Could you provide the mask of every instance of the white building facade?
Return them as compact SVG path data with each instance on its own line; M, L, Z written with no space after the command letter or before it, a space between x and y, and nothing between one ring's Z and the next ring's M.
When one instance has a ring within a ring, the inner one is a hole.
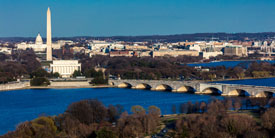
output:
M75 70L76 71L81 71L81 64L77 61L79 60L53 60L53 63L51 64L50 65L51 70L53 73L58 72L61 76L63 78L67 78L71 77Z
M36 52L45 52L47 47L47 44L43 44L43 42L42 38L40 34L38 34L36 38L35 43L29 43L23 42L16 45L17 47L17 49L21 49L24 50L28 49L32 49ZM55 49L60 49L61 47L62 46L58 43L52 43L52 48Z

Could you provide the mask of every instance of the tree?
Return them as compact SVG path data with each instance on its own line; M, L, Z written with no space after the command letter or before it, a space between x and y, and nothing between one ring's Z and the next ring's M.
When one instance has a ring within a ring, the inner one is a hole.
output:
M217 75L221 76L224 81L225 77L226 76L228 71L225 66L219 66L218 68L217 66L217 72L216 70L217 74Z
M94 123L98 123L105 119L106 119L107 111L104 105L100 102L96 100L82 100L84 101L77 102L70 105L66 111L66 112L74 117L82 123L89 125L89 124Z
M223 103L219 100L216 100L212 101L209 105L208 103L207 110L207 114L214 116L220 117L225 115L226 111L226 109Z
M230 99L226 99L224 102L226 109L229 110L232 108L232 100Z
M33 86L46 86L50 85L50 83L48 79L44 77L36 77L32 79L31 78L30 85Z
M101 77L95 77L91 82L91 84L97 85L108 84L108 79L104 79L101 75Z
M119 117L119 113L117 107L112 105L109 105L108 110L107 108L108 119L109 117L109 122L115 122Z
M53 76L51 77L58 78L62 76L57 72L56 72L51 75Z
M131 112L135 114L141 114L145 113L145 109L141 106L140 105L136 105L131 107Z
M45 70L41 68L38 69L30 74L31 78L38 77L48 77L50 74Z
M37 136L33 136L38 138L49 137L49 138L52 137L52 138L56 135L57 129L57 128L54 123L54 120L52 118L48 117L42 117L38 118L32 121L32 127L35 133L33 133Z
M237 112L241 107L241 101L237 99L234 101L234 108Z
M148 111L148 113L153 115L157 117L161 115L161 111L160 108L159 108L155 106L149 106Z
M262 126L268 130L270 134L270 136L272 136L273 138L275 131L275 115L274 117L275 112L275 108L271 108L267 110L261 117L262 122Z
M117 137L113 131L108 130L105 128L102 129L96 132L96 136L97 134L96 138L117 138Z
M205 113L203 112L205 112L207 108L207 104L205 102L201 102L200 104L200 108L201 112Z
M238 66L234 68L233 69L234 74L235 73L238 78L239 79L243 78L245 76L244 71L244 69Z
M81 76L82 74L80 70L76 70L73 72L73 76L74 78L78 76Z
M247 115L233 115L235 114L222 118L221 122L220 120L221 127L225 129L225 131L233 137L243 137L245 134L253 132L257 129L256 122L251 116Z

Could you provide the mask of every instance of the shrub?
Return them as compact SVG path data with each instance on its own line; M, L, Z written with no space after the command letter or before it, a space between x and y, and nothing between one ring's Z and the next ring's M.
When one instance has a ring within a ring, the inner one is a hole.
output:
M33 78L30 82L31 86L46 86L50 85L50 83L48 79L43 77L36 77L38 78Z

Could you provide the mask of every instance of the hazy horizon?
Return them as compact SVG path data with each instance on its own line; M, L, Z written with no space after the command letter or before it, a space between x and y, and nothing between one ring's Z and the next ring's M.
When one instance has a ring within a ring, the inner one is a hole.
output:
M244 33L275 32L275 17L275 12L273 9L275 1L269 0L215 0L195 0L191 1L175 0L171 1L163 0L133 0L129 1L125 0L45 0L41 1L33 0L1 0L0 5L0 18L2 19L0 23L0 37L34 37L40 32L41 36L45 38L46 26L46 13L48 6L51 8L52 16L52 27L53 37L68 37L85 36L100 37L123 36L137 36L160 35L190 34L197 33L214 33L218 32L231 33Z
M184 35L201 34L214 34L219 33L234 34L238 34L245 33L249 34L258 33L275 33L275 31L273 32L248 32L250 33L246 32L236 32L232 33L226 32L204 32L190 33L174 34L160 34L144 35L122 35L106 36L84 36L86 35L80 36L55 36L52 38L64 38L81 37L94 37L98 38L103 37L109 38L107 37L135 37L152 36L165 36L180 35ZM37 34L34 36L4 36L0 36L0 38L36 38ZM40 34L43 39L47 39L46 38L45 34L44 36Z

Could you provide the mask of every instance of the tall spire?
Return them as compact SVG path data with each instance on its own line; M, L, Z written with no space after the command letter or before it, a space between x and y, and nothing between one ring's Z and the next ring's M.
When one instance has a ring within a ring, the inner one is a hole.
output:
M52 39L51 24L51 12L49 7L48 6L47 15L47 51L46 60L48 61L52 61Z

